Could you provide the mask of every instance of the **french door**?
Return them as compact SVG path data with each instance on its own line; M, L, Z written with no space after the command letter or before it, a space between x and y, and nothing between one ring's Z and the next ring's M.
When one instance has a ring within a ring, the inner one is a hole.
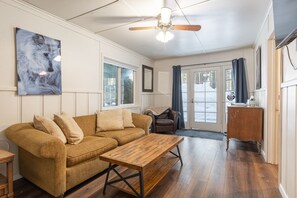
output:
M210 66L206 68L199 68L183 69L182 74L182 81L183 101L184 115L186 126L186 128L190 128L202 130L219 131L226 131L226 106L231 103L225 98L233 91L232 77L231 72L231 66L212 67Z

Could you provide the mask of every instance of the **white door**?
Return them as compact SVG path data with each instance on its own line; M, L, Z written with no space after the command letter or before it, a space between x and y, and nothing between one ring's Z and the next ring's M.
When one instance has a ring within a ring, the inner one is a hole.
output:
M204 68L186 69L182 71L182 83L184 116L185 120L186 128L190 128L202 130L219 131L225 131L226 122L225 124L226 116L225 111L227 103L230 103L225 98L230 95L229 90L233 88L228 85L232 83L231 66L220 67L210 67Z

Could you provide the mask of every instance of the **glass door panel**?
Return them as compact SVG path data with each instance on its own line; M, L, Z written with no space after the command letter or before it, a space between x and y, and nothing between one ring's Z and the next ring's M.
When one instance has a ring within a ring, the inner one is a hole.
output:
M209 130L220 131L220 124L218 116L219 111L218 98L219 94L219 89L217 81L218 81L218 75L219 71L218 68L213 68L209 69L198 69L193 72L192 82L193 88L193 96L194 110L193 115L194 117L192 125L192 128L195 128L203 130Z

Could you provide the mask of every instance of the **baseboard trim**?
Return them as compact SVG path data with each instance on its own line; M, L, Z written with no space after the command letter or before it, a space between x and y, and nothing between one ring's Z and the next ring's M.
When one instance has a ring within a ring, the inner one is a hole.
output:
M281 184L279 184L279 190L283 198L288 198L287 194L286 194L285 190Z
M14 176L13 174L13 179L14 181L19 179L23 177L19 174L15 174Z

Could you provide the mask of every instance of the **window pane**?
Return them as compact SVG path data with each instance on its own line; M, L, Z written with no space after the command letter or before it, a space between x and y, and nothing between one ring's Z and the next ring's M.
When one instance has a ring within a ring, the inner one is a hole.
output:
M183 109L185 113L187 110L187 102L183 102Z
M205 113L195 113L195 122L205 122Z
M232 79L232 75L231 71L232 73L231 69L226 69L225 72L225 79L227 80L231 80Z
M206 113L206 122L211 123L216 123L216 113Z
M205 112L205 103L195 103L195 112Z
M217 103L206 103L206 112L217 112L217 105L216 107Z
M183 107L184 121L187 122L188 120L187 116L188 112L187 113L188 108L187 110L188 106L187 103L188 99L187 95L188 95L187 91L187 87L188 75L186 72L182 72L181 74L182 88L182 95Z
M203 92L195 92L194 98L195 100L195 102L205 102L205 93Z
M233 91L234 87L233 89L233 81L231 80L226 80L226 91Z
M184 122L187 122L188 121L188 117L186 116L188 116L188 112L187 111L183 111L184 113Z
M104 84L103 88L104 96L104 107L113 106L117 106L117 100L118 94L117 96L118 88L118 67L117 67L113 65L104 63L104 80L103 84Z
M133 104L134 100L134 71L130 69L121 68L121 104Z
M204 93L206 94L206 101L209 102L216 102L217 100L217 93L215 92L208 92Z

